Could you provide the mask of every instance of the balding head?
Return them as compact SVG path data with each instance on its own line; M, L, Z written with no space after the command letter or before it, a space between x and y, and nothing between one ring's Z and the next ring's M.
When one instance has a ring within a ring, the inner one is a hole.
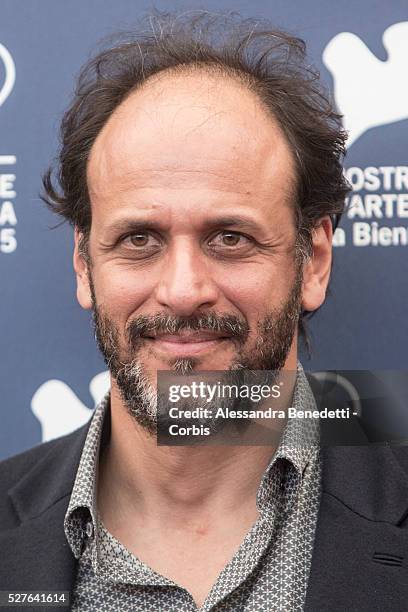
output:
M202 70L162 73L146 82L143 87L130 94L115 111L99 134L91 150L88 166L88 183L91 201L112 208L112 203L129 190L135 195L133 201L145 198L144 204L159 205L166 197L179 202L179 208L196 203L189 213L194 214L208 201L215 207L225 206L228 201L231 207L251 206L257 201L260 208L269 208L275 215L281 204L293 205L296 175L294 160L287 140L274 117L257 96L238 80ZM92 217L97 223L97 210Z

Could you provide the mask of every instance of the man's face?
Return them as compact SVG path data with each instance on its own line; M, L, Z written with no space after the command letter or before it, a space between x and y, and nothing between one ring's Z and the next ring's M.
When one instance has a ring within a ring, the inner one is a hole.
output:
M175 369L224 370L243 366L255 369L296 368L295 332L301 299L301 271L295 256L295 219L293 202L295 182L294 162L284 135L253 94L231 80L196 72L192 75L161 76L127 98L112 115L93 145L88 165L88 184L92 210L92 222L88 250L92 265L86 272L84 264L77 264L79 301L85 307L94 307L99 342L111 367L114 388L119 369L127 372L127 384L134 377L154 387L157 370Z

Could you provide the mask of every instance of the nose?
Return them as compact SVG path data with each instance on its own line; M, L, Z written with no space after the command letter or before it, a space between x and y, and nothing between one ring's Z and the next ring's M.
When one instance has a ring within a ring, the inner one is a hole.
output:
M200 309L212 307L217 302L219 294L218 288L211 275L211 268L212 262L207 259L199 247L191 244L188 240L180 240L169 249L161 271L161 277L156 288L156 300L163 307L170 310L172 314L183 316L190 316Z

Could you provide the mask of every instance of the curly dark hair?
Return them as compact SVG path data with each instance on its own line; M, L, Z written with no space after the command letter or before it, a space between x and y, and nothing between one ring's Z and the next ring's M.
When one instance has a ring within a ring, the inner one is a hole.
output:
M313 229L322 217L329 215L335 228L344 209L349 186L343 174L342 161L345 151L346 134L342 128L341 119L320 83L318 71L307 63L304 41L283 31L274 29L264 20L244 19L235 14L216 14L200 11L178 14L155 12L146 19L137 31L116 35L107 47L86 63L79 75L73 99L62 120L61 129L61 145L56 168L49 168L43 178L43 199L51 209L75 226L86 240L91 226L91 211L86 178L87 161L95 139L113 112L127 96L154 75L163 71L181 71L202 69L237 79L257 95L278 122L290 145L297 169L297 181L294 202L298 234L297 247L303 258L310 254Z

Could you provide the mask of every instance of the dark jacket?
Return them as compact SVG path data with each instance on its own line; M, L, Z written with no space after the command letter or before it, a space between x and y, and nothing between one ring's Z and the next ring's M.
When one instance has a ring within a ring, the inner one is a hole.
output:
M305 608L306 612L365 612L408 611L408 605L408 447L339 446L323 448L323 490L317 525L315 543ZM41 445L0 463L0 590L72 590L76 574L76 561L65 539L63 523L88 425L71 434Z

